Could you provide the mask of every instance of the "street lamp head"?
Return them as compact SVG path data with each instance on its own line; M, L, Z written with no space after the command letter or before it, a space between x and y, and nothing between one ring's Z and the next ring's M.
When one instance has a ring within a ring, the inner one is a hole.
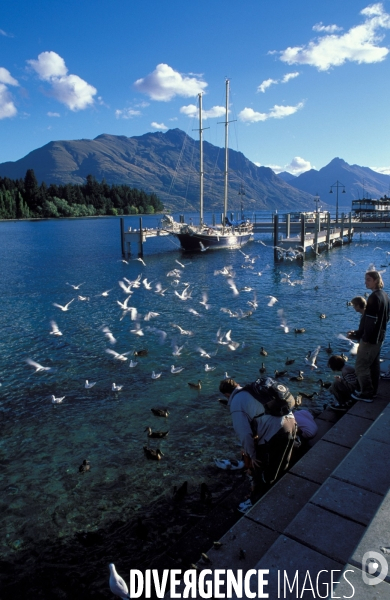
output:
M345 187L342 192L342 193L346 193Z
M333 190L331 188L329 192L329 193L333 194Z

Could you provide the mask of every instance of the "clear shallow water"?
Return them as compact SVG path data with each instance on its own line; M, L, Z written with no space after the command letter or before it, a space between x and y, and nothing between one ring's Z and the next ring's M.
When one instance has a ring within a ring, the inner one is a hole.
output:
M194 486L224 475L213 467L213 458L238 456L239 448L227 409L218 402L218 384L226 372L242 383L256 379L261 362L265 362L268 374L285 369L286 357L296 359L288 369L290 376L303 369L306 375L303 384L290 383L291 391L319 392L318 377L331 380L325 349L329 342L335 351L348 351L348 343L336 339L336 334L357 326L357 314L345 303L357 294L364 295L364 272L371 262L378 268L387 263L390 239L386 234L356 236L353 243L302 265L291 263L274 265L272 249L254 241L243 250L257 261L252 266L238 250L185 256L170 237L146 241L146 267L134 259L127 265L120 261L119 219L101 219L0 223L1 296L0 335L1 382L0 393L0 465L1 489L0 556L6 556L20 549L27 549L47 538L66 538L78 531L92 531L119 518L125 520L185 479ZM124 317L116 301L127 297L117 284L124 277L133 280L140 274L153 283L153 290L136 288L128 304L137 307L144 336L140 338L129 332L135 327L128 315ZM161 462L147 461L143 454L146 426L170 431L168 439L150 445L161 448L165 456ZM116 361L104 351L109 347L124 353L147 347L149 356L139 358L137 368L129 369L129 361ZM225 277L213 273L231 264L237 289L248 286L254 289L234 297ZM320 344L319 371L311 372L304 364L304 356ZM219 309L248 311L255 293L260 307L249 317L238 319ZM215 343L218 328L240 344L235 352ZM167 420L154 417L150 410L153 406L167 407L171 414ZM192 299L182 302L173 292L183 290L183 282L190 284ZM25 362L28 357L52 369L38 374ZM85 457L93 464L91 472L81 476L77 469ZM308 406L319 409L330 399L325 391ZM107 324L118 342L112 347L100 329ZM50 334L50 320L55 320L64 336L56 338ZM182 272L177 288L167 273L176 268ZM282 309L291 333L284 334L278 310ZM153 292L157 282L168 288L164 298ZM148 326L167 332L164 345ZM75 297L68 312L61 312L53 303L65 304ZM184 345L181 357L172 357L173 344ZM61 405L52 405L50 395L67 396ZM160 313L154 320L143 322L143 316L150 310ZM201 359L197 346L217 355ZM188 382L202 381L201 391L189 389ZM209 296L209 311L200 304L203 292ZM172 323L194 333L190 336L181 335ZM170 374L170 365L185 367L180 374ZM98 383L90 390L84 390L85 378ZM112 382L125 386L120 393L111 392ZM269 295L279 298L274 307L267 307ZM144 225L153 226L158 218L143 218ZM255 236L255 240L272 244L268 236ZM268 358L258 355L261 345L268 349ZM126 218L126 225L138 226L138 219ZM150 378L153 370L163 374L156 382ZM66 283L84 283L77 292ZM304 327L307 333L295 336L293 329ZM205 362L217 368L206 374ZM303 282L290 285L285 281L287 272L290 280ZM89 297L89 301L77 301L78 294ZM188 311L190 307L199 312L199 318ZM112 288L107 299L100 294Z

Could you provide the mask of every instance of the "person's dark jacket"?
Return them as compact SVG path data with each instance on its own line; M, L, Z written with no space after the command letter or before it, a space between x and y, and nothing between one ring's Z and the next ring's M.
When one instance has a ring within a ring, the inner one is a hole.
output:
M369 296L365 312L364 325L364 329L362 334L361 341L372 344L382 344L385 337L386 329L390 314L390 301L388 295L381 289L373 291Z

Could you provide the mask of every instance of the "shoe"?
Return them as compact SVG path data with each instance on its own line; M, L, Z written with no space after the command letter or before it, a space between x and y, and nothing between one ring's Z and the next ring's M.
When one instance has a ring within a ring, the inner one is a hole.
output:
M328 406L329 409L340 412L345 412L349 409L348 408L346 405L342 405L338 403L330 403Z
M238 509L238 511L244 514L249 511L252 507L253 505L250 499L249 499L239 504Z
M373 397L364 397L360 394L362 394L362 392L359 392L355 391L355 392L351 394L351 398L369 403L372 403L373 401Z

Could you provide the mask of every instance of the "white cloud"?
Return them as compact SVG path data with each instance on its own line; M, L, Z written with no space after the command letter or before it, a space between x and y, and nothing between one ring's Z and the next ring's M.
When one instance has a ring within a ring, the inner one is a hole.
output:
M329 34L311 41L306 45L290 47L280 53L280 60L289 64L307 64L323 71L329 70L331 67L343 65L346 61L356 62L357 64L382 62L390 52L387 47L378 45L382 42L384 36L381 30L390 28L390 15L385 12L382 3L376 3L365 8L360 13L365 19L363 24L353 27L342 35Z
M154 129L163 130L168 130L168 127L163 123L152 122L151 125Z
M257 92L261 92L264 93L271 85L275 85L281 83L286 83L290 80L295 78L299 76L299 72L292 72L294 73L289 73L283 76L282 79L276 80L271 78L263 81L257 88Z
M17 114L17 110L13 102L10 94L7 87L4 83L0 83L0 119L9 118Z
M140 116L142 114L141 111L135 110L130 108L126 108L122 110L117 109L115 112L116 119L117 118L130 119L136 116Z
M219 106L215 106L208 110L202 109L202 116L203 120L207 120L209 118L215 118L225 116L226 111L225 107ZM198 106L191 104L190 105L184 106L180 108L180 113L184 114L189 117L198 117Z
M56 112L47 112L47 116L52 117L60 117L60 114Z
M64 104L72 111L83 110L94 103L94 97L97 92L96 88L86 82L77 75L69 74L64 59L51 50L50 52L43 52L39 55L37 60L27 60L28 64L35 70L41 80L49 82L51 86L51 95Z
M263 121L273 118L279 119L293 114L302 108L303 108L304 104L302 101L295 106L284 106L276 105L266 113L257 112L250 108L245 108L238 114L238 118L242 121L248 123Z
M383 174L390 175L390 166L388 167L369 167L374 171Z
M265 80L258 86L257 91L260 92L265 93L266 89L268 89L271 85L279 83L278 82L278 80L275 80L270 78Z
M13 86L19 86L19 84L17 80L13 78L8 70L2 67L0 67L0 83Z
M187 76L175 71L168 64L160 63L154 71L145 77L137 80L134 85L138 90L148 95L152 100L163 101L168 101L176 96L187 97L192 97L203 91L207 87L207 83L198 78L199 76L193 77Z
M283 166L277 165L270 165L272 164L265 165L273 170L277 174L286 171L296 176L297 176L311 169L315 169L315 167L311 165L310 161L308 161L298 156L293 158L289 164ZM258 166L262 166L259 163Z
M315 31L320 32L333 33L336 31L340 31L344 28L338 26L334 24L326 26L321 22L316 24L311 28Z
M7 37L12 37L10 38L14 37L13 35L8 33L5 31L1 29L0 30L0 35Z

